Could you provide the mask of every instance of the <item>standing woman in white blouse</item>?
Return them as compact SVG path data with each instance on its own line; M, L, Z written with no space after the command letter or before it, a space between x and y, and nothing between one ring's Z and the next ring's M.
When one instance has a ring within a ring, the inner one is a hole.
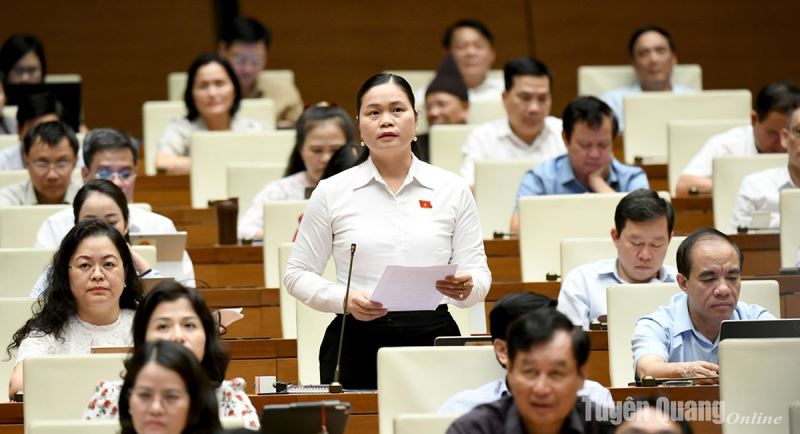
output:
M459 329L447 309L448 303L465 308L485 299L491 282L475 203L467 183L456 175L420 161L412 152L417 122L412 89L402 77L390 74L378 74L368 79L357 93L357 118L363 149L361 164L319 183L310 200L301 223L295 246L287 265L285 281L288 291L302 302L315 309L338 314L327 330L320 349L320 377L324 384L333 380L352 242L357 244L347 307L352 316L347 322L342 353L340 381L344 387L354 389L374 389L377 385L376 353L380 347L431 345L437 336L459 335ZM458 272L436 283L436 289L445 296L436 311L390 312L370 297L386 267L390 265L421 266L441 265L450 263L458 264ZM336 265L337 282L330 282L320 276L332 254Z
M144 294L127 244L123 236L115 227L97 219L80 221L68 232L54 256L52 266L47 275L47 286L35 306L33 316L15 333L7 350L9 355L16 350L16 364L10 380L9 393L10 398L23 388L23 360L31 356L53 354L88 354L93 346L128 346L132 344L131 328L135 311Z

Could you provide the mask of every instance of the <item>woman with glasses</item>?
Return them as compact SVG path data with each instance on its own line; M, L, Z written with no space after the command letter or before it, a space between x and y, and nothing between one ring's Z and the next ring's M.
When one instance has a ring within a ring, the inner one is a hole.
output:
M9 383L9 398L23 390L23 360L32 356L51 354L88 354L93 346L126 346L132 343L131 328L135 310L142 298L142 289L129 248L122 234L114 227L98 219L91 219L80 222L66 235L54 257L47 279L46 288L35 305L33 315L13 336L7 350L8 356L16 352L16 363Z
M243 419L245 428L252 430L258 430L260 426L258 415L245 391L245 381L240 378L225 380L229 357L223 348L219 336L219 329L201 295L196 290L183 286L179 282L161 282L151 290L141 303L133 321L133 330L134 352L138 352L149 343L164 340L176 342L187 348L202 367L216 391L219 417L234 417ZM119 416L122 403L121 397L125 395L123 383L118 380L104 380L97 385L95 393L83 415L84 419L112 419Z
M184 174L189 173L191 161L190 156L190 142L191 134L198 131L263 131L267 127L259 122L237 115L241 99L241 89L232 66L221 55L214 53L207 53L199 56L189 68L187 84L184 94L187 116L170 120L157 145L159 149L156 161L156 168L172 174Z
M217 401L214 390L203 369L191 352L182 345L168 341L156 341L151 343L146 343L137 348L130 359L126 361L126 373L119 401L121 411L120 416L121 434L182 434L209 434L221 431L221 425L217 410Z
M30 35L20 34L9 36L0 49L0 71L5 77L4 84L36 84L44 82L47 70L47 65L43 45L37 37Z
M117 229L128 242L129 210L126 198L122 190L110 181L102 179L89 180L77 193L73 201L74 223L90 219L100 219ZM151 268L147 261L138 254L127 243L136 273L141 277L160 277L158 271ZM40 276L29 295L34 298L40 296L46 288L47 282L47 271Z

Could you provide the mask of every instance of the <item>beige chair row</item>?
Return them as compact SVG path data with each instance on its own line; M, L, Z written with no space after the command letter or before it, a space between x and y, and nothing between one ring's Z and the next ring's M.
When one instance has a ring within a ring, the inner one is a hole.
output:
M798 216L800 216L800 189L781 190L780 199L780 213L785 218L781 218L780 235L781 267L795 267L800 266L800 226L798 223Z
M23 169L24 170L16 170L0 171L0 188L2 188L12 184L28 180L30 178L28 171ZM80 169L77 169L72 172L71 181L74 183L81 185L83 184L83 177Z
M181 101L148 101L143 104L142 112L143 116L143 131L145 162L145 173L152 176L157 173L155 163L158 150L158 142L165 129L171 120L186 115L185 104ZM261 122L266 125L268 129L275 130L274 102L270 99L243 99L240 106L239 115ZM194 156L195 149L192 141L192 155Z
M55 213L70 207L70 205L33 205L31 206L22 206L0 207L0 248L25 248L34 246L36 243L36 235L43 222L50 216ZM151 210L150 204L144 203L134 203L130 205L146 210Z
M578 95L591 95L600 97L608 91L618 88L631 86L637 84L637 77L634 68L630 65L588 65L578 67ZM702 70L700 65L694 64L680 64L673 67L672 83L690 88L698 91L702 91Z
M167 81L167 100L174 101L182 101L188 78L187 72L173 72L168 74ZM259 80L268 80L282 82L289 84L294 85L294 72L290 69L276 69L272 70L264 70L259 73Z

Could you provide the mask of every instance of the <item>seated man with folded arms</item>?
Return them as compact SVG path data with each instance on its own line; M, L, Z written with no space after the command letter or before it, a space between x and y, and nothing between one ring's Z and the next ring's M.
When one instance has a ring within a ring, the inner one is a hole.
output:
M608 91L601 98L611 106L619 122L619 130L624 131L623 101L625 95L654 91L672 92L677 94L694 93L693 89L678 85L674 85L671 81L673 69L677 62L676 48L673 38L665 29L654 26L648 26L636 30L629 39L628 50L631 59L631 63L636 72L638 83Z
M743 179L739 189L730 226L730 231L735 233L738 227L752 227L753 214L759 212L766 212L770 214L769 228L776 229L780 228L780 190L798 188L800 184L800 107L795 106L789 110L788 122L780 132L781 142L788 155L788 162L787 166L768 169L748 175ZM797 216L789 216L789 218L797 219Z
M615 227L611 229L611 238L617 250L617 257L583 265L572 270L564 277L558 298L558 309L570 318L576 326L589 330L590 322L607 314L606 290L609 285L628 283L650 283L675 282L677 272L675 268L663 265L671 237L674 223L674 212L669 202L662 198L653 190L639 189L625 196L616 207L614 218Z
M0 190L0 206L9 206L51 204L70 204L80 186L71 180L72 172L76 165L78 158L78 141L73 131L67 124L60 121L53 121L40 124L26 133L23 143L24 162L31 179L10 185Z
M243 17L236 17L225 30L219 43L219 53L225 57L234 69L242 89L242 98L269 98L273 100L275 105L276 123L279 128L291 128L304 109L304 105L299 91L295 85L280 81L259 79L259 74L268 65L268 53L271 42L271 35L269 29L255 19Z
M692 158L679 177L675 192L680 195L712 192L712 180L713 158L720 156L744 156L771 153L782 153L787 151L781 143L781 132L787 124L789 110L800 103L800 90L789 81L781 81L768 84L759 90L755 102L755 108L751 115L751 124L735 127L709 138L698 153Z
M551 109L552 75L546 65L535 59L526 57L508 60L504 68L505 90L502 95L503 105L508 117L485 123L475 128L468 136L462 148L464 159L460 174L471 184L474 184L474 167L477 160L545 159L561 155L566 151L562 137L562 121L550 115Z
M516 292L503 297L494 304L489 317L492 342L498 362L508 370L507 339L506 332L509 325L523 314L537 310L552 311L556 306L556 301L545 296L530 292ZM479 405L498 400L509 395L508 376L474 389L468 390L457 393L448 399L439 410L439 414L464 414ZM613 406L613 401L609 390L598 383L587 379L577 395L589 398L600 405Z
M633 361L637 379L648 375L657 378L719 377L718 353L720 325L723 320L742 320L775 319L764 307L738 301L741 287L741 272L744 258L738 246L726 235L712 228L702 228L695 231L684 240L679 247L676 257L678 271L677 282L683 292L673 296L669 305L660 307L653 313L640 318L636 324L632 338Z
M22 99L19 103L16 115L16 127L15 131L19 138L19 144L15 146L10 146L4 149L0 150L0 170L21 170L25 168L23 160L23 148L22 143L27 132L34 127L41 123L60 120L56 105L56 101L53 95L48 93L38 93Z
M650 188L645 171L638 167L625 165L616 160L613 155L613 143L618 132L616 119L610 107L598 98L590 96L581 96L573 100L563 111L563 139L566 144L567 153L543 162L526 172L519 187L510 226L512 234L519 230L518 204L520 198L527 196L560 194L629 192L642 188Z
M429 126L439 125L466 124L468 119L469 109L469 99L467 87L451 55L447 54L442 61L438 69L435 77L426 90L424 99L425 103L425 115ZM424 161L429 162L430 158L429 145L429 135L426 133L418 135L417 146L420 153L419 158Z
M128 203L133 203L138 152L137 142L126 133L112 128L98 128L89 132L85 137L82 150L85 166L81 169L84 182L93 179L105 179L114 183L125 193ZM75 225L75 217L73 209L69 208L56 213L45 220L37 233L36 248L58 248L64 236ZM177 232L174 223L168 218L135 206L129 206L129 234L168 234ZM182 268L183 277L190 285L194 280L193 265L188 253L184 252Z
M507 332L508 389L512 392L495 401L479 405L455 421L448 429L447 434L473 433L575 433L613 433L613 427L609 421L597 421L597 417L603 413L592 400L578 397L578 391L583 388L586 376L586 365L589 355L589 339L585 331L572 325L569 319L559 312L551 309L539 309L524 314L511 323Z

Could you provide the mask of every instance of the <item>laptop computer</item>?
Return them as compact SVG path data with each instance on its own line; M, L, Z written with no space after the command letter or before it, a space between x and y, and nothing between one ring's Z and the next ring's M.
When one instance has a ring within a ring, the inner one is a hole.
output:
M174 233L147 234L145 233L133 233L129 234L132 245L154 245L156 248L157 262L182 261L184 251L186 246L187 234L186 230Z
M800 319L776 319L772 320L726 320L721 323L720 340L732 338L796 338L800 337Z
M81 121L81 82L52 82L54 83L8 85L5 91L7 98L6 105L19 105L19 101L27 98L31 95L42 93L49 93L55 97L60 114L60 118L72 128L75 132L79 132Z
M351 403L335 400L330 401L308 402L285 404L267 405L263 407L261 418L261 432L273 434L317 434L322 432L330 434L344 434L351 408Z

